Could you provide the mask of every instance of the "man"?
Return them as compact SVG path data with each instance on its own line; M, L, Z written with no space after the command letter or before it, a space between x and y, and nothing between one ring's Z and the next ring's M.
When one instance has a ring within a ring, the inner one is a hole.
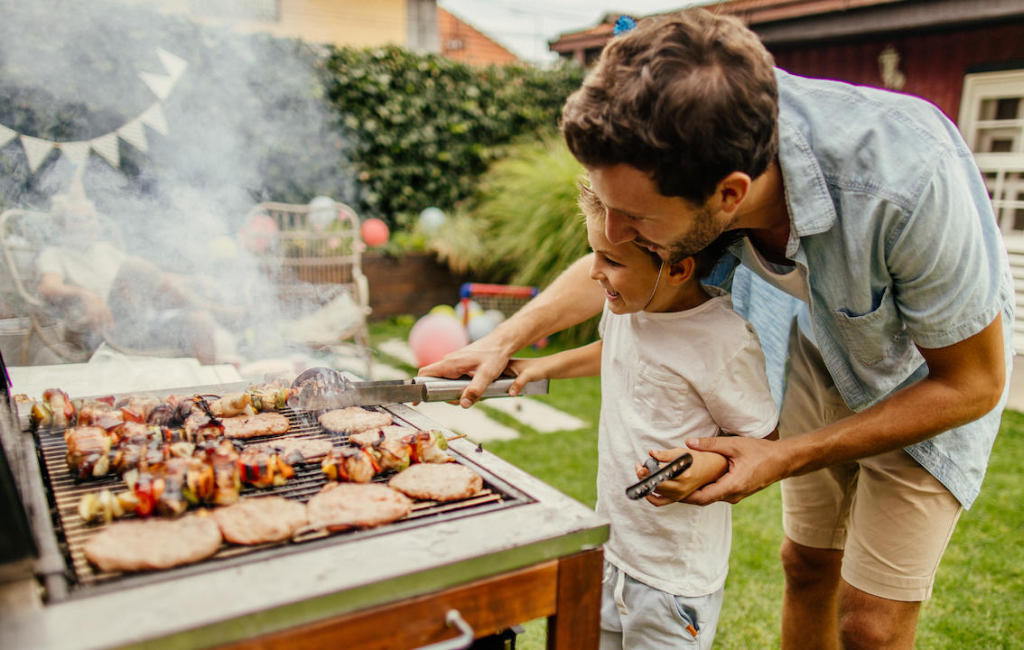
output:
M729 458L729 473L687 499L690 503L735 502L783 478L785 540L781 552L786 579L782 636L783 648L912 648L921 601L929 597L937 567L961 512L978 494L1000 419L1012 353L1013 292L1008 263L982 179L955 127L932 106L914 98L826 81L802 79L777 70L757 37L735 20L699 9L648 20L607 45L594 71L565 105L562 128L569 148L588 170L594 191L607 207L606 236L613 243L632 239L671 262L702 248L726 230L745 230L747 239L733 251L744 262L732 285L749 293L745 312L764 341L787 335L792 300L802 303L788 345L790 368L780 422L780 442L719 437L688 442L695 449L716 451ZM519 348L598 312L602 293L586 277L587 261L576 262L539 297L487 337L420 372L431 376L474 375L461 403L469 407ZM786 295L778 310L766 309L765 299Z
M84 195L55 196L50 210L61 240L42 250L36 263L40 278L38 289L42 298L57 306L90 330L88 336L95 340L107 338L116 345L134 349L166 349L172 353L191 355L204 364L216 363L217 357L216 341L220 327L215 316L228 320L237 319L243 312L238 308L205 298L192 289L200 280L164 272L148 260L129 255L103 235L100 220L93 204Z

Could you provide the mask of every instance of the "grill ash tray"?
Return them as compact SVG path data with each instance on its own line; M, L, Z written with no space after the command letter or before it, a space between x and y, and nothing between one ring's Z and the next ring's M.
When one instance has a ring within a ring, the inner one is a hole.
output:
M68 472L65 458L66 450L62 429L42 429L35 435L55 529L66 563L71 597L92 594L136 584L174 578L240 563L248 563L316 547L384 535L434 523L478 515L534 502L532 498L472 461L471 457L449 450L455 461L471 468L483 477L483 491L469 498L450 502L415 501L411 513L403 519L375 528L329 533L302 533L296 541L252 546L237 546L224 543L216 554L201 562L165 570L134 573L111 573L99 571L86 560L84 550L85 542L105 528L104 524L87 524L78 515L78 504L83 495L106 488L116 492L125 488L121 477L113 475L93 480L75 481ZM279 496L305 503L330 481L322 472L319 462L294 465L295 475L284 485L261 489L243 488L242 497ZM336 445L344 444L349 436L331 434L320 427L313 413L295 411L287 407L281 412L289 419L290 427L288 433L242 440L243 446L266 443L284 437L330 440ZM387 483L394 471L375 476L374 482ZM392 414L395 423L415 429L410 423Z

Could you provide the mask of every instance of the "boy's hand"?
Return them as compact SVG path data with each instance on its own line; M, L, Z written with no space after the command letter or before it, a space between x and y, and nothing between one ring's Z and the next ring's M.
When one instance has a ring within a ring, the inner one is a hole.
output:
M516 375L509 389L509 396L516 396L523 388L528 383L532 381L550 378L546 368L545 358L524 359L511 359L506 368L505 373Z
M697 451L684 447L667 450L650 450L650 456L663 463L667 463L688 452L692 455L693 461L690 467L676 478L664 481L658 485L654 492L646 497L647 501L656 506L663 506L683 500L697 489L715 480L724 474L729 466L727 458L717 453ZM636 463L635 468L638 480L646 477L651 473L640 463Z

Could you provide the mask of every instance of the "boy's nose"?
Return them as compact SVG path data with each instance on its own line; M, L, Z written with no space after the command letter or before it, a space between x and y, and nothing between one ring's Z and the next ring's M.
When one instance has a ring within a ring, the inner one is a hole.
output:
M638 234L628 218L614 210L608 210L606 215L605 226L605 235L609 242L616 245L630 241L636 238Z

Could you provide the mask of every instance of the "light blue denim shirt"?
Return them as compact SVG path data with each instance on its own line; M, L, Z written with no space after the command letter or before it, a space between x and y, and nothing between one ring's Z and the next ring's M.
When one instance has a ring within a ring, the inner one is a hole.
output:
M859 412L928 373L919 349L949 346L976 334L1002 313L1008 379L1012 355L1014 293L1007 256L979 170L955 126L934 106L918 98L830 81L806 79L778 71L780 160L792 228L786 253L809 283L810 307L767 283L743 265L732 278L734 305L756 328L763 344L774 394L780 400L789 328L796 313L810 329L837 387L851 409ZM1008 392L1005 388L1000 405L982 418L906 448L908 452L969 508L979 493Z

